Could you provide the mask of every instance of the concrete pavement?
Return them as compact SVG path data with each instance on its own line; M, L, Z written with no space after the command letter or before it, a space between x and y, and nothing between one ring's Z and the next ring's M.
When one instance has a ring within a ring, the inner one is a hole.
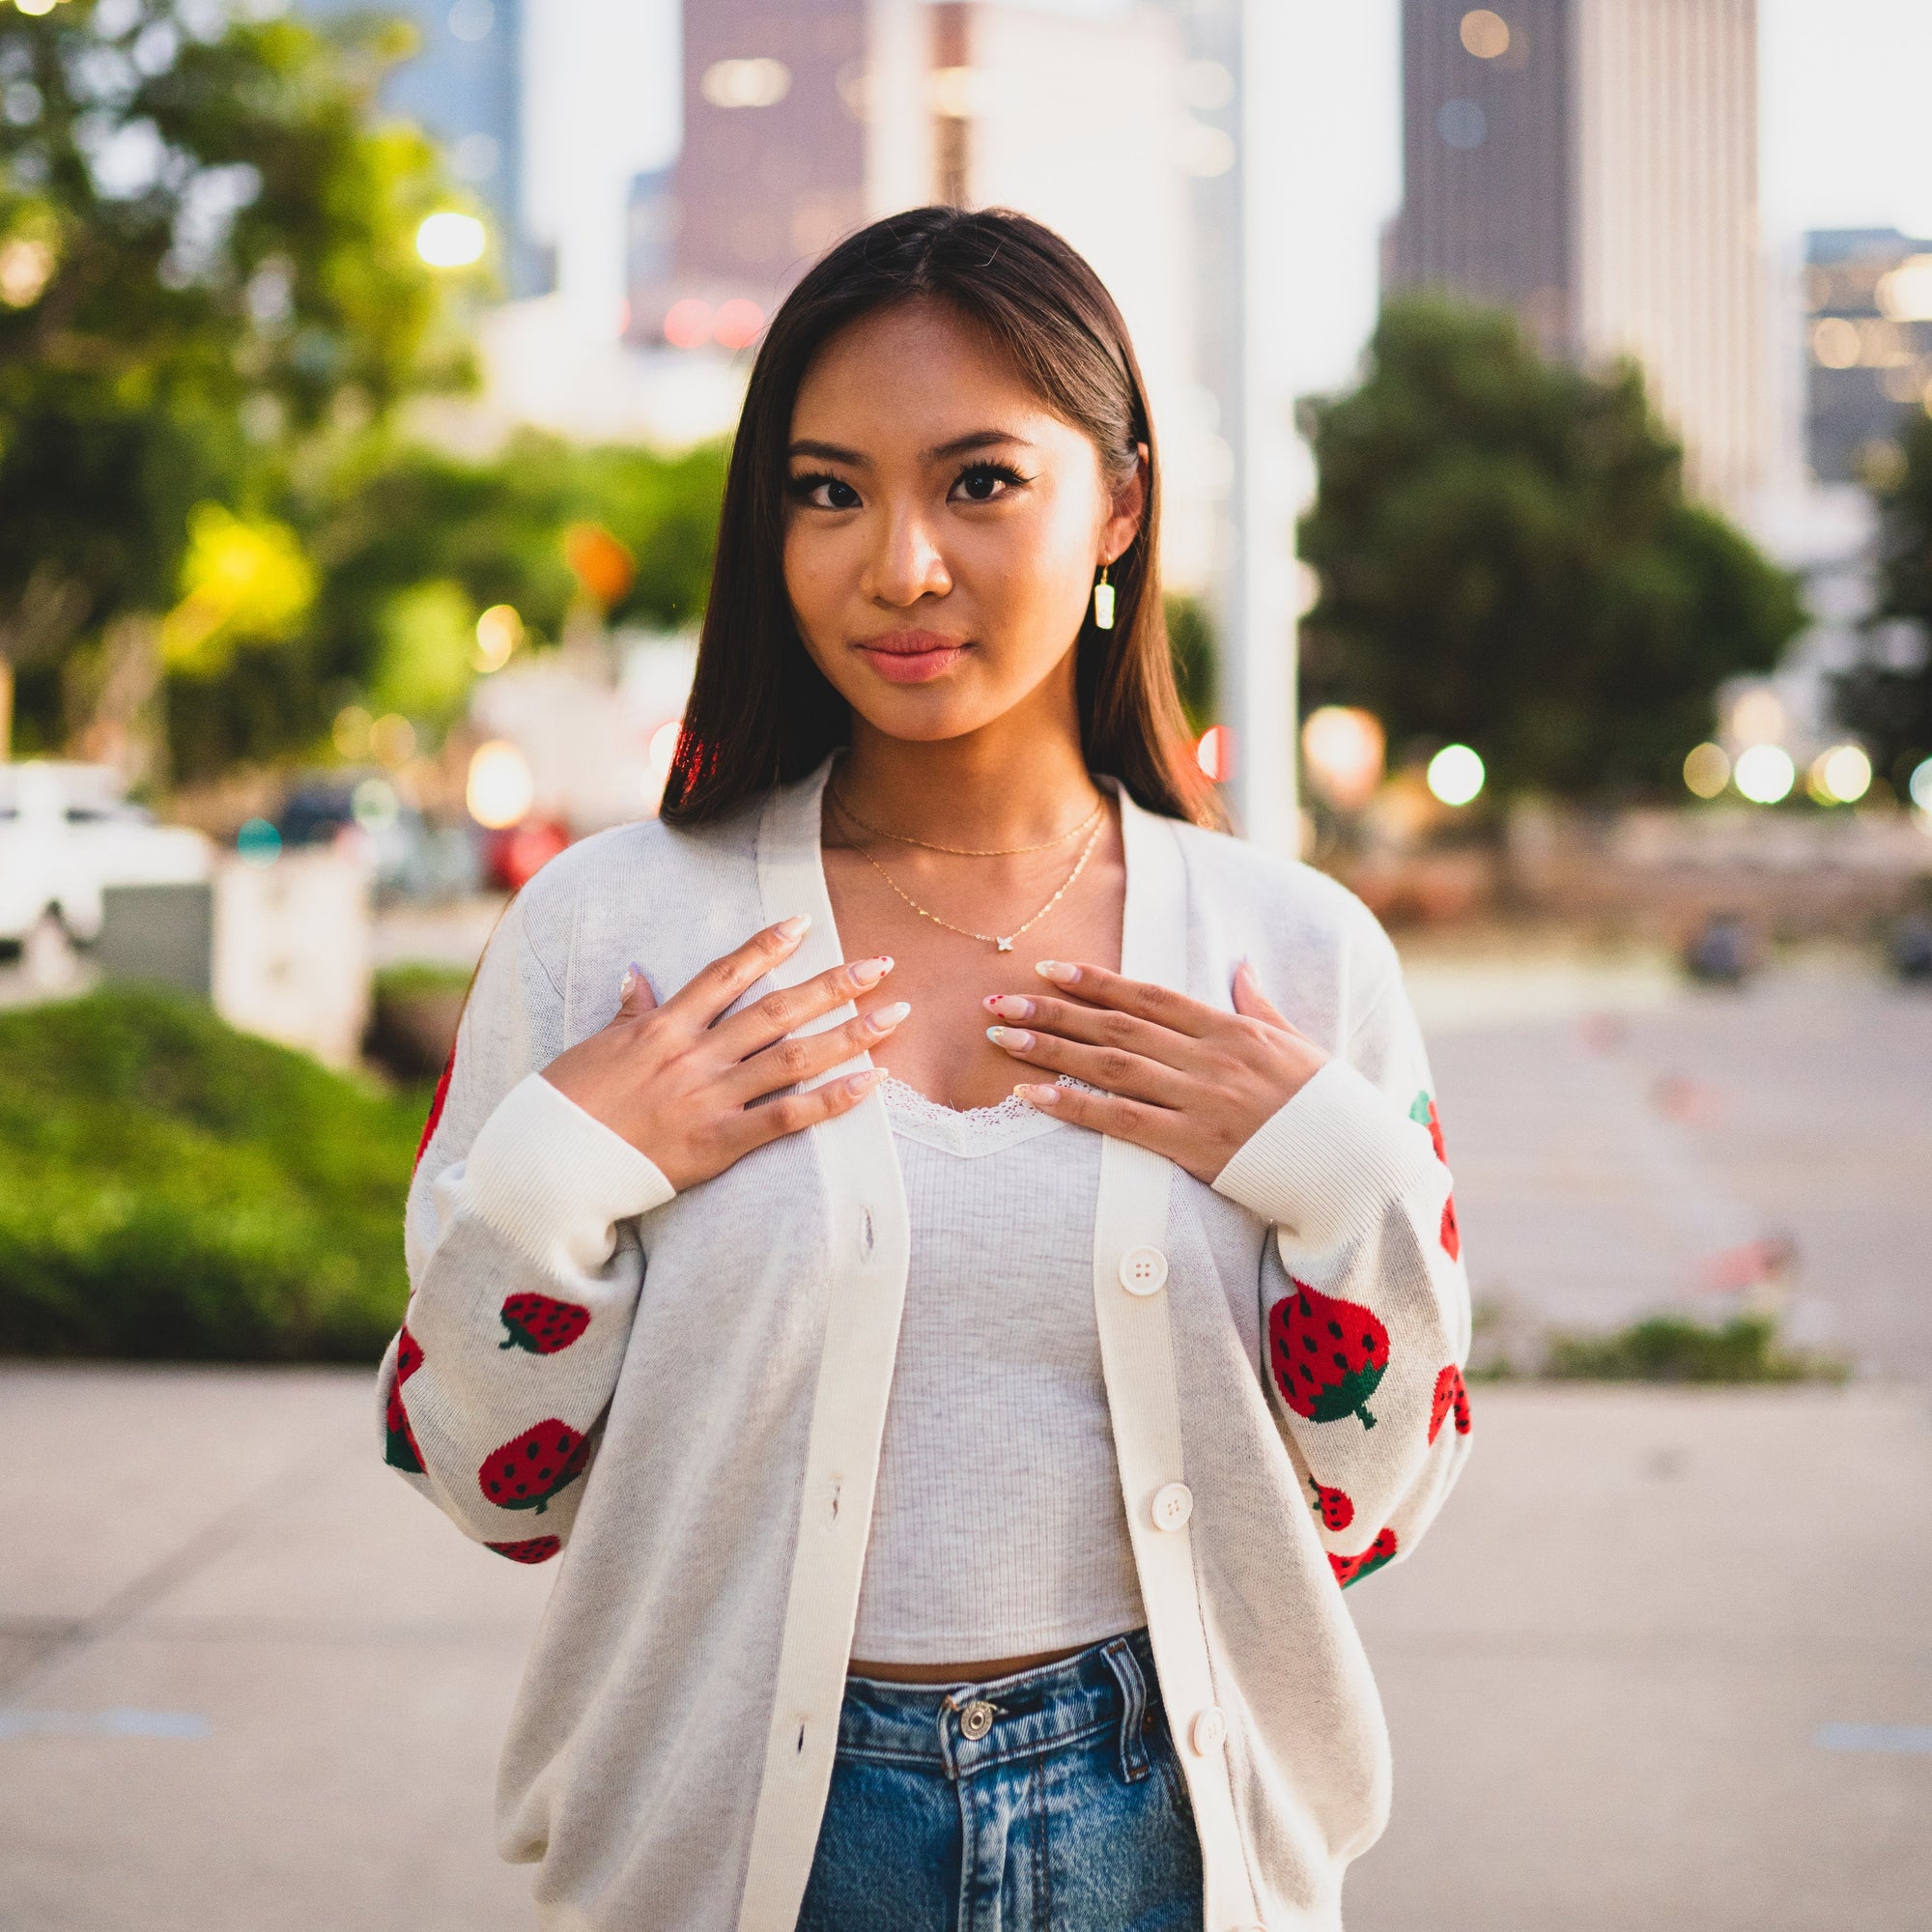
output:
M1918 1932L1932 1889L1932 1399L1909 1387L1688 1392L1479 1386L1476 1453L1457 1497L1416 1555L1350 1591L1386 1697L1398 1762L1394 1822L1349 1882L1350 1932L1608 1932L1663 1924L1716 1932ZM471 1547L379 1465L366 1377L339 1372L70 1369L0 1366L5 1438L32 1457L0 1497L0 1925L7 1932L500 1932L530 1926L526 1875L495 1861L489 1814L496 1749L550 1578Z

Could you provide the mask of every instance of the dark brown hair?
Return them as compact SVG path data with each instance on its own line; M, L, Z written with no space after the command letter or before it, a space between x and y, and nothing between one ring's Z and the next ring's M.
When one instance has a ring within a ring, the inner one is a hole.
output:
M810 658L798 635L783 578L784 489L795 397L812 361L835 333L863 317L908 300L940 301L987 333L1052 412L1091 436L1114 485L1133 473L1139 443L1150 451L1142 527L1109 573L1117 594L1115 629L1099 631L1089 610L1077 641L1076 688L1085 757L1092 771L1116 777L1145 810L1217 825L1224 817L1191 753L1174 678L1158 577L1159 470L1142 379L1123 320L1094 271L1066 242L1041 224L1009 211L927 207L889 216L846 238L811 268L781 305L755 359L730 460L709 597L691 697L661 810L666 821L690 825L713 818L780 783L806 776L849 737L849 708Z

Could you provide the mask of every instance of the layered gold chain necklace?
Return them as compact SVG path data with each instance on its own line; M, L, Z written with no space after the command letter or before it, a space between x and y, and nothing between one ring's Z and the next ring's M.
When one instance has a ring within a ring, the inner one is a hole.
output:
M1066 878L1039 909L1007 935L987 934L955 925L907 895L863 845L852 847L875 870L895 894L920 917L953 933L992 945L1001 952L1011 952L1015 941L1051 912L1085 870L1104 828L1105 799L1099 800L1088 817L1070 830L1041 843L1012 848L959 848L936 844L876 827L854 812L833 787L827 793L839 815L860 830L875 838L955 856L988 857L1020 855L1046 850L1064 843L1087 831L1087 840Z

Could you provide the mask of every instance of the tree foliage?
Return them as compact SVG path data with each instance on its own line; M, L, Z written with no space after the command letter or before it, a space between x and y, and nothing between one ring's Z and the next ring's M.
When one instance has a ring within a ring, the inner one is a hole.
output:
M130 612L157 618L176 603L195 506L213 501L243 517L262 513L293 469L320 460L416 390L459 382L467 363L433 279L413 251L413 228L445 196L431 147L416 130L373 122L376 84L410 43L392 28L362 18L324 33L294 17L246 17L208 0L69 0L43 17L0 11L0 656L20 664L87 646ZM231 665L227 650L178 668L185 679Z
M1932 416L1913 410L1902 436L1903 464L1894 479L1879 492L1880 536L1877 597L1859 662L1835 683L1836 707L1843 724L1869 740L1878 768L1902 786L1914 768L1932 754Z
M1318 459L1319 495L1300 526L1301 554L1321 574L1321 595L1304 623L1303 678L1306 701L1361 703L1382 719L1395 748L1462 740L1480 751L1498 788L1575 795L1644 793L1673 780L1686 751L1711 731L1714 689L1732 673L1769 668L1804 621L1795 584L1719 514L1685 498L1680 449L1650 412L1640 373L1628 363L1601 377L1540 359L1507 314L1408 298L1386 307L1370 348L1366 378L1352 393L1304 404L1303 423Z

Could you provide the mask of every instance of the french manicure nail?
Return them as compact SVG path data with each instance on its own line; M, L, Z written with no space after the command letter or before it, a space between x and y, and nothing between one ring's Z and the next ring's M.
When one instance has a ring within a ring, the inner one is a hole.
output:
M1014 1094L1030 1104L1039 1107L1050 1108L1059 1104L1060 1091L1057 1085L1019 1085L1014 1088Z
M1032 1017L1035 1009L1033 1001L1019 996L988 996L982 1003L986 1009L1006 1018L1022 1019Z
M795 941L801 938L809 928L811 923L810 915L796 915L780 922L776 929L781 937L788 941Z
M629 999L640 977L639 969L634 962L629 966L621 977L619 994L620 1004Z
M888 956L880 955L854 963L850 969L851 977L861 988L868 988L876 984L892 967L893 962Z
M1025 1030L995 1026L986 1029L987 1037L995 1044L1009 1050L1022 1051L1030 1049L1034 1043L1034 1036Z
M1037 962L1037 972L1059 985L1071 985L1077 982L1081 972L1077 965L1048 960Z
M871 1016L871 1022L874 1029L880 1032L888 1031L901 1023L910 1014L911 1007L907 1002L895 1002L876 1009Z
M847 1093L854 1095L863 1095L872 1088L882 1076L881 1069L869 1068L848 1077L845 1086Z

